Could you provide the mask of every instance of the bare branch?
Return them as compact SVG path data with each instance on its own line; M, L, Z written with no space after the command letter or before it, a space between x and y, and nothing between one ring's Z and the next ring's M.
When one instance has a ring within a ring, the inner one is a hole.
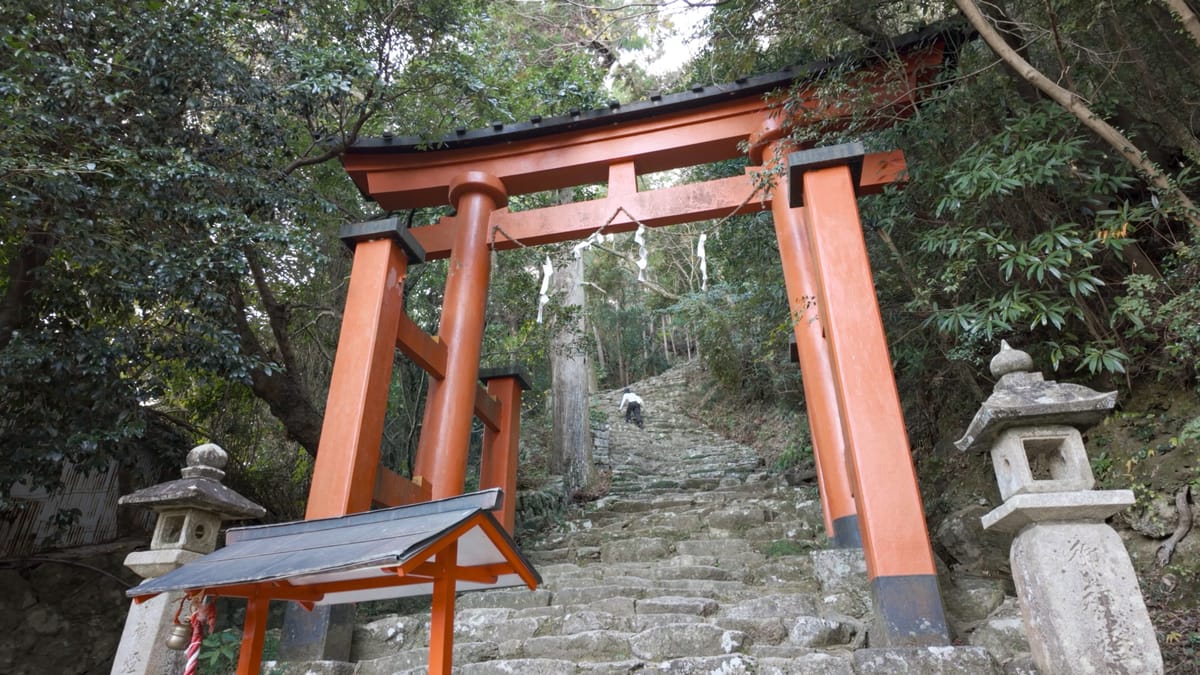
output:
M973 0L955 0L963 14L993 51L1022 77L1069 112L1110 146L1149 181L1154 188L1180 207L1184 219L1194 227L1200 228L1200 214L1192 200L1171 183L1169 179L1132 141L1089 108L1077 94L1055 83L1022 57L1004 41L995 28L984 16Z
M640 282L654 292L670 300L677 301L682 297L670 291L653 281L647 277L643 277ZM636 261L633 257L611 248L602 245L598 243L593 243L592 247L598 249L615 256L627 262L632 265L636 265Z
M325 152L314 156L297 158L290 163L280 173L285 177L302 167L323 163L339 156L351 145L356 141L363 126L372 117L373 112L369 106L364 104L374 96L374 90L370 90L364 95L363 106L358 116L348 132L342 134L340 142L330 145Z
M1200 20L1185 0L1163 0L1170 10L1174 14L1178 17L1184 28L1200 48Z
M1176 507L1178 519L1177 525L1172 535L1157 548L1155 556L1157 566L1162 567L1168 565L1178 543L1190 532L1192 524L1192 510L1189 503L1190 486L1186 485L1176 493Z

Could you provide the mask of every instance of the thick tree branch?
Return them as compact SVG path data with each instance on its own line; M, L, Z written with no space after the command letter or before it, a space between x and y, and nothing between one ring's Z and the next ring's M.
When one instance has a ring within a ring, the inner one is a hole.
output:
M10 341L14 332L28 324L31 319L34 300L34 292L38 284L39 271L49 258L57 242L57 237L51 232L31 233L30 240L23 245L9 261L6 270L8 280L5 293L0 299L0 349L4 348Z
M343 132L340 142L331 145L324 152L314 156L299 157L287 165L281 172L285 177L303 167L323 163L339 156L351 145L356 141L363 126L373 116L373 110L365 104L374 97L374 89L370 88L365 94L361 103L362 107L357 117L348 132Z
M1172 184L1168 177L1153 163L1146 158L1144 152L1118 130L1109 124L1087 106L1078 95L1056 84L1012 49L1002 38L991 23L986 19L973 0L955 0L958 7L988 45L1000 58L1039 90L1073 115L1110 146L1150 182L1152 186L1180 208L1183 218L1195 228L1200 229L1200 213L1190 198Z
M284 368L292 372L298 372L299 367L291 341L289 330L289 321L290 313L287 307L277 300L266 279L257 254L253 249L247 247L242 250L246 256L253 280L267 315L269 324Z
M316 457L323 417L313 403L297 372L285 367L281 368L258 367L250 371L251 387L256 396L267 403L273 415L283 424L288 437L300 444L312 456ZM239 285L234 284L229 296L234 307L233 318L234 327L244 351L247 355L268 364L275 360L261 342L246 317L245 300Z
M1186 0L1164 0L1164 2L1174 15L1178 17L1184 28L1200 48L1200 19L1187 3Z
M1171 95L1163 90L1160 81L1153 72L1141 47L1131 42L1128 37L1128 32L1114 11L1110 10L1108 18L1110 33L1119 44L1124 53L1128 54L1128 61L1138 74L1144 87L1144 95L1139 98L1135 107L1138 111L1137 117L1142 121L1159 126L1169 141L1176 144L1180 150L1195 164L1200 165L1200 142L1192 133L1190 129L1174 112L1174 103ZM1158 150L1160 157L1165 151L1161 146Z

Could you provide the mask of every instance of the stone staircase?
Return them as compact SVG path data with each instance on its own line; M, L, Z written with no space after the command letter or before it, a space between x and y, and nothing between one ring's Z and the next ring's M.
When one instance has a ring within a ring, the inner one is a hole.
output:
M464 675L612 675L649 672L725 675L740 674L1033 673L1014 604L996 581L946 580L946 605L962 646L919 649L870 649L870 603L861 552L827 550L820 506L814 485L790 486L762 464L752 449L710 433L687 414L682 397L700 376L694 366L675 369L634 387L645 400L645 430L624 423L616 411L620 391L596 394L592 408L608 412L612 481L610 494L580 510L559 529L523 546L546 582L538 590L516 589L460 595L455 634L455 672ZM353 664L288 664L269 672L380 675L425 673L429 616L427 612L383 618L355 629Z

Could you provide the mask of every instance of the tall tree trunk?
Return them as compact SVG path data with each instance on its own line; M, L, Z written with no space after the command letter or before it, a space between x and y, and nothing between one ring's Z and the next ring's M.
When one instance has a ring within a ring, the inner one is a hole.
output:
M623 338L621 330L622 317L620 304L619 303L614 314L616 318L615 325L615 342L616 346L614 350L617 358L618 381L621 385L625 385L629 383L628 375L625 363L623 344Z
M583 315L584 295L582 284L583 270L583 257L573 258L554 272L555 295L561 298L564 309L568 310L555 322L551 345L552 389L553 393L552 418L551 470L564 474L568 496L587 491L595 486L597 475L592 459L592 441L588 406L589 360L583 341L586 328Z
M655 334L657 332L656 323L652 315L645 320L643 331L643 366L641 379L651 375L653 371L652 365L653 361L653 353L657 346Z
M605 358L603 343L598 326L593 320L591 324L593 335L595 341L598 364L597 364L600 371L607 372L607 366Z
M1028 54L1029 48L1027 39L1020 25L1009 17L1006 7L998 2L988 2L979 8L996 28L1001 38L1019 55L1024 59ZM1006 71L1013 81L1017 93L1026 103L1037 103L1043 95L1035 87L1009 64L1005 64L1009 66Z
M1095 111L1091 110L1077 94L1055 83L1022 57L1007 43L979 9L974 0L954 0L964 15L997 56L1043 93L1072 114L1110 146L1149 181L1152 186L1180 208L1182 218L1194 227L1200 228L1200 214L1191 200L1171 182L1158 166L1147 159L1144 152L1123 134L1100 117Z
M251 389L256 396L267 403L271 412L283 425L287 436L301 445L310 456L315 457L318 449L323 419L300 375L287 339L275 349L263 342L248 321L245 297L239 284L235 282L227 291L234 310L231 316L244 352L266 363L278 364L273 368L255 368L250 371ZM275 310L282 310L273 298L264 301ZM283 318L279 316L270 316L271 323ZM283 326L273 326L278 336Z
M668 365L671 361L671 351L668 344L668 325L666 316L664 315L661 320L662 328L662 336L664 360Z

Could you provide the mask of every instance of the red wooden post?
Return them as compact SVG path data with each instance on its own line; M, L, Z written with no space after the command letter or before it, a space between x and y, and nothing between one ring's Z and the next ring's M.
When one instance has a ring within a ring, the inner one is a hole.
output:
M445 343L447 352L445 378L436 385L431 385L425 415L426 426L422 431L414 473L431 484L433 500L462 494L465 478L469 437L474 408L476 385L490 272L489 219L492 212L508 203L504 184L492 175L477 171L468 171L453 180L449 189L450 201L457 206L457 232L450 259L439 338Z
M428 675L451 675L453 659L453 642L456 587L457 581L455 571L457 556L457 541L454 541L437 553L437 564L443 572L433 580L428 670Z
M371 504L395 351L397 329L403 309L402 287L409 260L423 261L423 250L396 218L349 226L342 231L343 240L354 247L355 255L323 423L320 445L314 468L306 512L306 519L329 517L368 510Z
M789 156L792 204L801 196L810 230L818 293L818 307L830 349L833 379L850 452L850 469L876 619L876 631L871 635L882 646L921 646L950 644L933 558L899 400L857 208L852 164L864 154L859 143L794 153Z
M243 635L241 643L237 668L237 675L259 675L267 625L268 612L270 601L268 597L259 597L257 593L247 599L243 629Z
M518 369L491 369L480 374L480 378L486 381L488 393L496 397L501 404L500 429L495 429L485 426L480 470L479 489L500 488L503 492L502 512L497 519L510 535L514 533L515 519L516 485L519 451L521 391L530 388L527 375Z
M821 317L817 309L817 293L808 228L802 208L791 208L780 184L772 187L777 193L772 201L772 212L792 317L818 476L828 535L836 548L858 548L862 546L857 513L847 468L847 449L832 371L829 350ZM763 159L767 164L785 160L784 141L771 140L766 143ZM768 119L764 134L777 138L783 134L773 117Z

